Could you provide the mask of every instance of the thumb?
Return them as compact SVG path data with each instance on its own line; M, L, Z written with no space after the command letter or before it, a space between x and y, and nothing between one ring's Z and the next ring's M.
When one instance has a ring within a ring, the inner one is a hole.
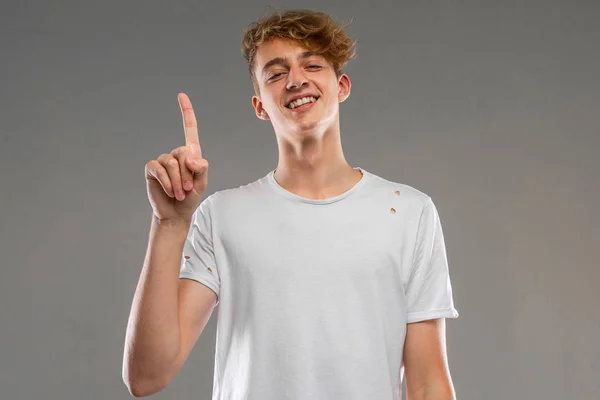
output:
M190 171L195 175L199 170L202 167L206 164L207 164L207 161L198 156L193 154L193 150L189 149L188 155L185 160L185 164Z
M208 183L208 170L209 164L206 159L202 159L198 161L195 161L195 165L193 177L193 182L194 190L199 193L204 193L207 187Z
M203 178L204 175L205 177L209 165L208 160L204 159L196 159L198 158L190 160L190 168L192 172L193 170L194 176L193 175L194 180L204 179Z

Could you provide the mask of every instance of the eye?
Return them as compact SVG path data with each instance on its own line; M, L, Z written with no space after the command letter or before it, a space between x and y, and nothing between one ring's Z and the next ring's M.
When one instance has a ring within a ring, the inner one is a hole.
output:
M322 67L318 65L311 65L307 68L316 69L318 69Z
M277 78L284 73L279 72L281 73L276 73L272 75L268 78L268 80L272 80Z

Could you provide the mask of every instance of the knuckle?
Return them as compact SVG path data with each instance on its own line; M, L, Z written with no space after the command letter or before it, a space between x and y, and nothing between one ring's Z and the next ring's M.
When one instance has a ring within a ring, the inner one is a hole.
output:
M163 177L166 175L166 171L163 165L159 164L154 169L154 170L159 177Z
M154 174L159 182L163 185L165 181L168 181L168 177L165 173L164 169L160 168L160 169L155 170L155 174Z
M169 158L167 162L170 167L174 168L179 166L179 163L177 159L173 158Z
M145 170L148 172L152 172L156 173L159 169L160 167L160 163L156 160L152 160L145 164Z

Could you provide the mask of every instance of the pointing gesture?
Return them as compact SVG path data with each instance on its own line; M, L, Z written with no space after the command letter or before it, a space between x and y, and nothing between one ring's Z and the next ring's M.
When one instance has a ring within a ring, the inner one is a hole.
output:
M194 159L198 158L202 158L197 127L197 123L191 102L185 93L181 93L177 96L182 114L184 128L185 132L186 146L190 148L191 154Z
M191 102L185 93L179 93L177 97L182 115L185 137L185 145L174 148L169 154L163 153L158 158L147 163L145 169L148 195L155 217L161 220L182 220L189 221L199 204L208 182L207 174L208 170L208 161L202 158L196 119Z

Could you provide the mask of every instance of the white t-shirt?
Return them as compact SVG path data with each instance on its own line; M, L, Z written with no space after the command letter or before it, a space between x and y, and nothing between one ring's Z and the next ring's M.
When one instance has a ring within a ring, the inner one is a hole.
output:
M273 177L274 171L250 184L217 192L204 199L195 212L182 255L180 277L196 280L210 288L218 295L218 311L213 400L332 400L399 399L401 393L403 349L407 323L437 318L456 318L442 229L436 207L429 196L410 186L389 181L357 167L364 175L351 189L335 197L319 200L303 198L282 188Z

